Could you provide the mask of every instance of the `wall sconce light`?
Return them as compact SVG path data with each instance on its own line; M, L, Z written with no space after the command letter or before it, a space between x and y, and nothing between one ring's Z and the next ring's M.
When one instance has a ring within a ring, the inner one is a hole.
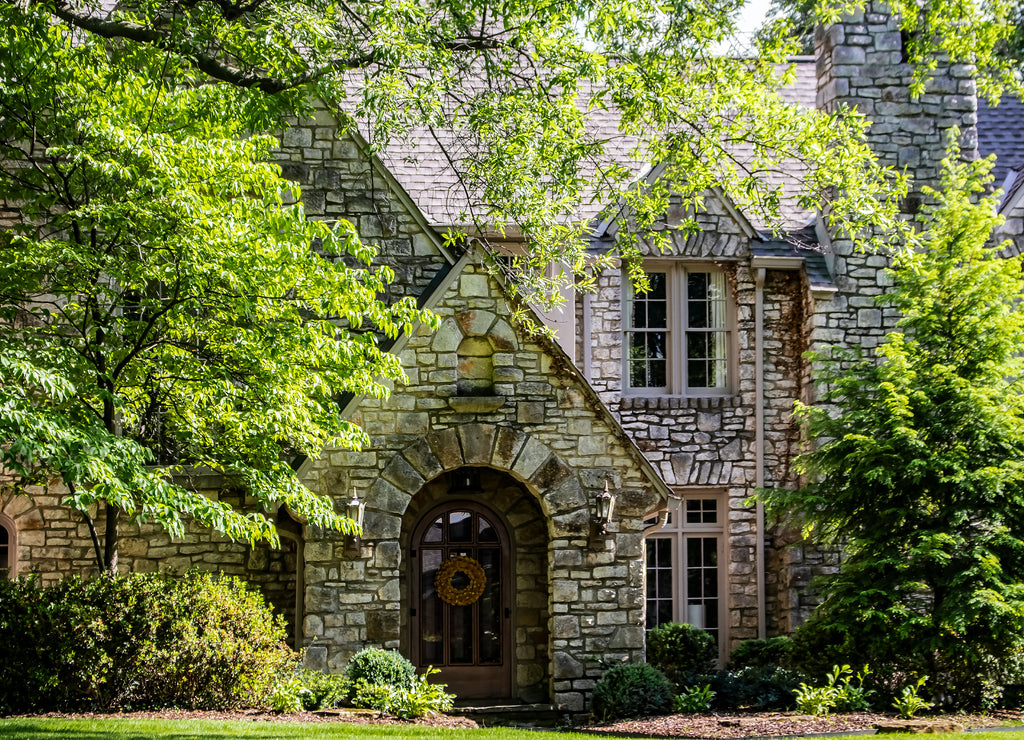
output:
M353 496L346 506L346 512L348 517L356 524L360 531L360 533L347 535L346 537L345 552L346 556L353 557L358 557L361 545L361 533L363 527L366 502L359 499L358 491L354 491Z
M593 521L594 536L603 536L607 534L607 526L612 518L616 499L614 494L609 491L608 483L606 479L604 491L594 498Z
M479 469L467 467L463 467L453 472L448 492L451 495L478 495L482 492L480 480L480 473Z

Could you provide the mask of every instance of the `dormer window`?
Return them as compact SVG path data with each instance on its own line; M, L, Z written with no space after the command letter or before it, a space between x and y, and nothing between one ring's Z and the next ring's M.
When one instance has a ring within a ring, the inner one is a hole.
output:
M703 396L728 394L731 388L730 365L732 359L731 340L732 302L729 296L725 272L717 268L669 262L653 262L644 265L651 289L644 293L635 291L627 279L623 314L624 336L624 389L626 393L662 394Z

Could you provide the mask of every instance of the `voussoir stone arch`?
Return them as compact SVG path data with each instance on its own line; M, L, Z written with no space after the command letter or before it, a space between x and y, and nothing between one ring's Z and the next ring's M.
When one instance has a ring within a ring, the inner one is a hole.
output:
M471 309L459 312L443 321L440 328L435 333L430 345L432 350L440 353L455 352L463 340L470 338L485 338L495 352L512 352L518 350L519 344L516 333L504 318L485 310Z
M466 466L487 466L507 473L526 487L537 499L553 536L570 536L585 533L590 518L586 494L578 473L536 436L512 427L475 423L437 431L425 435L392 458L367 493L367 512L391 519L383 529L389 532L398 528L412 498L426 484L441 474ZM386 523L378 520L375 526Z

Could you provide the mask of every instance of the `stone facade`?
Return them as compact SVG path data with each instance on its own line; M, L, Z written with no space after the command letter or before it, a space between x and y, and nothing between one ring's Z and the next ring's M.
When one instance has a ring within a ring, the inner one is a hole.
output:
M443 321L439 332L420 328L399 353L410 382L386 400L361 399L352 416L372 436L372 446L359 452L332 450L303 471L309 486L326 479L339 499L356 491L366 502L365 529L358 556L346 557L346 538L326 533L306 534L306 610L307 662L317 667L338 671L351 654L370 642L412 653L411 604L413 531L425 513L447 500L453 473L468 467L483 470L478 501L506 525L513 542L509 626L515 644L511 695L526 700L551 700L568 711L581 711L604 662L642 659L644 651L642 542L643 516L657 508L660 494L638 465L639 453L557 347L519 332L509 322L509 310L499 283L481 268L464 260L434 310ZM478 376L479 348L469 357L459 356L466 345L491 347L489 395L466 394L460 375ZM616 514L605 535L593 535L591 506L608 482L617 497Z

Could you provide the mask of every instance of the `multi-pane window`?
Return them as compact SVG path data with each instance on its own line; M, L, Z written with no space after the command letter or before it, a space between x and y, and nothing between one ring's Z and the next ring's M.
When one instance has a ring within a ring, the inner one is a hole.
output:
M13 521L4 514L0 514L0 578L7 576L13 576L17 558L16 541L16 537L17 533Z
M719 270L676 263L654 263L646 269L650 289L643 293L629 287L624 304L624 345L626 385L629 390L696 395L727 392L729 385L730 342L729 303L725 273Z
M646 618L648 629L666 622L685 622L709 631L720 645L724 645L724 518L722 496L713 492L688 492L669 514L669 519L664 527L648 535L646 542Z

